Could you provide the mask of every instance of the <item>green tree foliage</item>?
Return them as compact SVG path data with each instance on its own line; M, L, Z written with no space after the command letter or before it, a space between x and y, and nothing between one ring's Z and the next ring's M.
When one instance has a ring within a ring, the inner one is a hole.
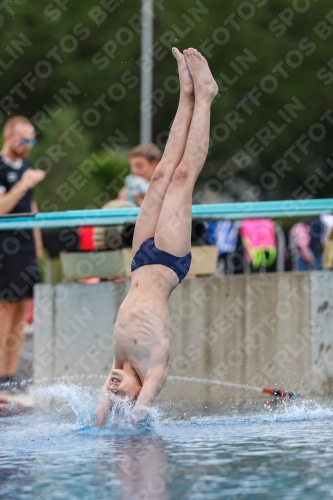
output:
M78 107L72 105L66 108L53 122L51 127L46 128L41 141L37 143L34 152L35 165L46 170L47 174L46 180L36 187L36 198L40 211L50 211L67 210L73 208L100 208L110 200L116 198L119 190L123 186L125 177L129 172L129 164L125 156L116 153L111 147L107 150L94 151L93 136L86 131L82 131L79 148L72 140L63 141L60 149L57 141L67 129L68 124L76 123L80 115Z
M236 200L315 197L332 196L329 179L333 168L325 160L331 154L332 130L330 112L333 77L333 65L330 47L333 39L332 3L327 0L279 0L275 2L264 0L225 0L221 2L210 0L155 1L154 63L154 105L152 109L155 141L163 147L177 106L178 92L175 63L169 49L173 44L182 49L191 46L199 48L207 58L219 83L220 92L212 108L212 132L210 153L200 181L213 190L207 181L213 179L217 194L230 193ZM38 201L43 210L80 208L102 205L104 200L115 195L129 166L123 153L139 141L140 83L140 1L123 2L114 0L80 2L76 0L37 3L20 1L6 3L1 12L0 24L2 39L0 121L13 114L23 114L34 120L39 140L31 159L48 171L47 180L37 189ZM90 166L80 169L88 159Z
M218 79L221 91L212 109L212 144L207 166L201 177L207 179L216 176L222 181L216 189L231 192L236 199L269 199L331 196L330 183L323 180L317 182L322 187L307 188L302 185L318 168L328 179L333 169L325 163L326 157L331 154L332 125L326 120L322 140L310 140L307 153L296 147L294 157L287 155L288 169L280 173L271 167L303 134L308 137L309 127L320 120L321 116L330 109L333 74L326 65L331 58L329 46L332 27L332 12L329 22L325 17L332 9L330 2L305 1L301 2L280 0L276 2L259 1L245 2L226 0L222 3L210 1L202 2L208 13L198 14L195 27L177 43L183 48L187 46L199 47L209 60L213 73ZM166 15L160 18L157 36L160 36L175 23L178 29L184 32L189 27L191 2L178 2L173 9L166 9ZM156 115L155 126L159 130L163 129L163 121L172 119L171 102L176 99L170 93L165 99L167 114L163 109ZM240 151L247 153L246 146L261 152L249 162L229 161ZM156 88L163 86L162 67L168 67L168 72L172 73L172 61L168 57L167 62L163 61L156 68ZM283 116L284 107L295 100L299 100L301 109ZM275 124L276 132L271 128L270 121ZM262 140L255 137L260 130ZM247 62L240 56L250 56ZM316 128L315 132L319 137L321 132ZM254 98L248 98L252 91ZM259 91L262 95L255 99Z

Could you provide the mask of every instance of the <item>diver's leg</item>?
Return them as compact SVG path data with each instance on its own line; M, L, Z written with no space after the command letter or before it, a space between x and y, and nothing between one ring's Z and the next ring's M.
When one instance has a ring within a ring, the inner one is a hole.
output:
M170 184L167 190L156 229L155 240L156 247L177 256L183 256L189 252L191 247L191 223L192 195L195 182L203 167L207 154L209 145L210 115L211 102L219 89L211 73L206 59L194 49L184 51L185 59L194 83L195 95L195 106L185 150L179 165L175 170Z
M132 247L133 255L137 252L142 242L147 239L154 236L165 194L169 185L175 170L183 156L193 113L194 105L194 98L193 83L183 55L175 47L172 52L177 60L180 83L180 96L178 108L162 158L155 171L150 183L148 190L141 207L135 228Z

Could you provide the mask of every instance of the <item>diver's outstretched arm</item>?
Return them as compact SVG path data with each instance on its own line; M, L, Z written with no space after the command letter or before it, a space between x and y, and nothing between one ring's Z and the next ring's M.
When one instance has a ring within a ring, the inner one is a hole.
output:
M159 369L155 369L153 373L147 378L145 380L137 400L135 407L135 412L139 413L143 411L145 407L149 407L151 406L161 390L166 380L167 376L168 369L165 365Z
M113 405L113 400L110 393L109 389L111 381L112 374L112 370L113 370L115 366L115 362L113 359L113 364L109 375L104 383L101 391L98 398L96 413L97 417L95 422L95 426L101 428L105 426L108 416Z

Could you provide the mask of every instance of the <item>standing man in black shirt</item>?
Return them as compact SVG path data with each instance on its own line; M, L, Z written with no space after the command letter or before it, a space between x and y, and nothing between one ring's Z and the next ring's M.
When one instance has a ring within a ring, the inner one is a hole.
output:
M22 230L0 231L0 390L16 391L24 389L24 384L16 375L18 360L24 337L29 300L33 295L33 285L39 281L39 271L37 254L39 258L42 248L40 231L26 229ZM6 122L3 132L3 145L0 155L0 214L12 214L29 213L37 211L37 207L33 200L33 188L45 178L45 172L33 169L32 163L27 158L32 147L36 143L35 130L31 122L23 116L16 116Z

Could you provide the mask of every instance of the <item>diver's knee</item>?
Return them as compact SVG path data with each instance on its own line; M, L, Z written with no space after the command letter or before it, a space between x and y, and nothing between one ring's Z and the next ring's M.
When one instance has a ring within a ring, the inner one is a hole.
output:
M171 182L174 184L184 184L190 177L190 169L187 163L185 162L181 162L174 172Z

